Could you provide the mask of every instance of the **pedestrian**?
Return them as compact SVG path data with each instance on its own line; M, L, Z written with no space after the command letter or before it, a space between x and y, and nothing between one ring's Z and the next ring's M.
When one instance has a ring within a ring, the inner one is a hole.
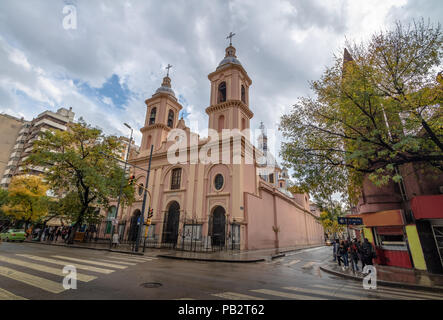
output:
M373 259L376 258L375 250L374 249L372 245L368 240L366 237L362 245L362 249L363 261L364 265L373 265Z
M354 271L358 271L358 260L359 260L357 243L357 239L354 239L350 247L350 255L352 266Z
M55 242L59 241L58 240L58 237L61 236L61 227L58 227L55 234Z
M117 246L119 243L119 236L117 232L113 234L112 239L112 246L116 248L117 248Z
M344 251L342 256L344 264L345 269L348 269L349 265L349 254L350 246L348 240L344 240L343 243Z
M342 267L344 271L344 266L341 265L341 262L345 262L342 259L343 256L345 252L344 245L343 241L340 241L339 246L337 250L337 258L338 266L342 266Z
M337 252L339 245L339 240L337 239L335 239L333 243L333 261L336 262L337 260Z

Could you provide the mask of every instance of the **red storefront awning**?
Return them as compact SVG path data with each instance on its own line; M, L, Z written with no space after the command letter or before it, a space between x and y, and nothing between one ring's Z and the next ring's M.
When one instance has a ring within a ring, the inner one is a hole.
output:
M415 219L443 219L443 195L427 195L423 196L419 196L415 197L411 200L411 206Z

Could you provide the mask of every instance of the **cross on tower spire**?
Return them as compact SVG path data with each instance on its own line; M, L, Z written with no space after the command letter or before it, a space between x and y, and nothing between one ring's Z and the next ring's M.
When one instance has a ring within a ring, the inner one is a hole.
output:
M230 34L225 38L228 39L229 37L230 42L230 46L232 46L232 37L236 34L232 32L230 32Z
M167 69L167 77L169 77L169 69L173 66L169 64L168 65L165 69Z

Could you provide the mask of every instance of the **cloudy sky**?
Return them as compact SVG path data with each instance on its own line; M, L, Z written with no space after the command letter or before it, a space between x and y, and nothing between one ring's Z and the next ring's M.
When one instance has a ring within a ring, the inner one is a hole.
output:
M56 110L60 107L72 107L77 119L80 115L88 122L103 129L108 134L128 135L128 129L122 124L127 121L136 131L137 143L142 139L139 130L143 125L146 111L144 102L160 85L168 62L174 66L171 70L172 86L184 109L183 114L188 125L198 122L200 131L206 127L208 118L204 111L209 102L209 82L207 77L224 57L224 50L228 43L226 36L231 30L237 34L232 41L237 50L237 56L253 81L250 91L250 107L254 113L251 128L257 128L262 120L268 129L276 129L280 116L289 110L298 97L311 94L308 81L319 78L326 65L330 65L334 54L342 52L345 39L363 40L374 32L391 26L396 19L407 22L414 18L430 18L432 22L438 22L443 11L443 2L428 0L354 0L222 1L190 1L150 1L142 0L122 1L0 0L0 112L31 119L45 110ZM65 5L75 5L77 12L77 29L66 31L63 27Z

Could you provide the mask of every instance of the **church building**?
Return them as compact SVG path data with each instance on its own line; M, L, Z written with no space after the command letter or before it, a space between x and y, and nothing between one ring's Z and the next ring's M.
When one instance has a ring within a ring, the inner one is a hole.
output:
M153 214L147 231L141 234L142 240L146 234L147 245L157 247L198 248L202 250L225 249L247 250L321 244L324 240L324 231L318 219L318 214L310 210L309 196L305 194L293 194L287 190L289 179L286 170L264 164L261 159L267 156L266 138L263 125L258 148L251 143L249 135L250 121L254 115L249 97L252 81L236 55L236 50L231 44L226 48L225 56L213 72L208 75L210 86L210 100L206 112L208 116L208 128L220 134L220 139L201 138L187 127L183 119L179 119L179 113L182 107L175 95L168 72L161 85L152 96L146 100L146 113L145 124L141 129L142 139L139 153L130 157L131 175L135 176L136 201L128 207L120 208L119 213L112 206L107 215L108 220L116 217L119 225L116 229L122 240L135 241L141 214L145 180L152 146L153 150L145 212L143 216L146 221L148 211L151 207ZM168 135L178 129L185 133L185 138L189 142L194 139L183 151L187 157L185 162L170 163L167 152L176 141L168 139ZM205 162L192 158L192 153L213 152L214 148L219 148L219 161ZM221 134L228 129L237 129L240 148L235 148L234 137ZM222 151L222 144L228 145L229 152ZM221 161L226 155L230 161Z

